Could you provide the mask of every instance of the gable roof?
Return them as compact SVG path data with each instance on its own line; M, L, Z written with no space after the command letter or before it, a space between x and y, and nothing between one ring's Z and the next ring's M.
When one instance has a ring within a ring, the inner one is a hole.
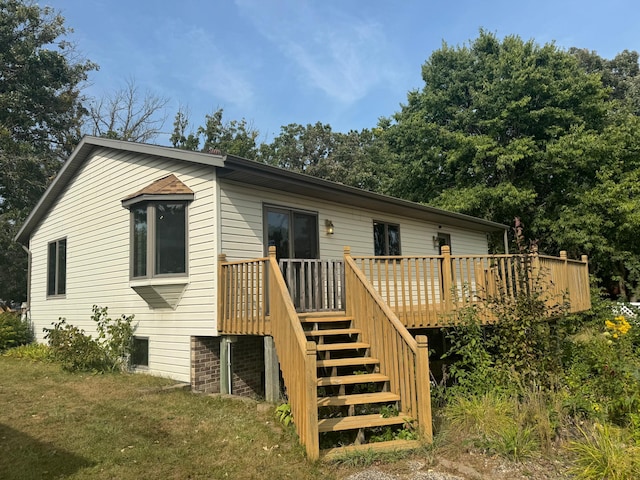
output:
M56 177L47 189L14 238L25 245L31 234L84 163L95 151L104 148L119 151L124 151L210 166L218 169L218 177L253 185L265 187L316 198L374 210L387 214L405 216L483 232L501 231L510 228L505 225L459 213L455 213L389 196L371 192L304 174L293 172L236 156L188 151L174 148L89 136L85 136L64 164ZM170 180L171 175L160 180L166 180L167 184L153 184L123 200L131 199L143 193L146 188L182 188Z

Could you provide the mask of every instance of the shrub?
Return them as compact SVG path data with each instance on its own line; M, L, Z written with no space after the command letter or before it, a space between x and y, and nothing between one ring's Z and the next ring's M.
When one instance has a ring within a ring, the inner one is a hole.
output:
M132 323L134 317L122 315L119 319L113 320L109 317L107 307L99 307L94 304L91 317L95 324L99 336L95 339L77 327L67 323L65 318L59 318L57 322L53 323L53 328L44 330L55 359L61 362L64 369L71 371L116 371L128 368L131 353L133 346L133 333L135 329Z
M625 480L640 477L640 448L634 445L632 440L624 429L604 424L595 424L593 428L586 431L580 430L582 438L570 443L568 449L576 456L571 472L576 478L584 480L598 480L602 479L619 480Z
M0 313L0 352L12 347L27 344L33 341L33 332L29 323L27 320L22 320L20 313L9 312Z
M567 349L568 353L566 379L570 391L569 404L573 414L577 414L583 417L609 421L619 425L628 425L631 420L629 415L640 410L640 362L634 352L633 341L633 331L638 327L631 327L622 317L604 321L600 330L587 329L571 338Z
M96 340L77 327L66 323L66 318L59 318L58 322L53 323L53 329L44 329L46 333L44 338L48 340L53 353L53 357L62 364L63 369L71 371L103 371L107 370L107 361L105 353Z
M31 343L8 349L3 355L7 357L13 358L28 359L38 361L49 361L52 357L51 348L45 344L35 343Z

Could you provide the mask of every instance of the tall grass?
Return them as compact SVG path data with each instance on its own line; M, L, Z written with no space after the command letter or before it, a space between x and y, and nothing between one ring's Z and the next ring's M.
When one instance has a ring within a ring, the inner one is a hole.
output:
M575 462L570 472L579 480L628 480L640 478L640 447L634 445L627 431L623 429L606 424L596 424L590 428L579 430L582 438L571 442L567 448L575 455Z

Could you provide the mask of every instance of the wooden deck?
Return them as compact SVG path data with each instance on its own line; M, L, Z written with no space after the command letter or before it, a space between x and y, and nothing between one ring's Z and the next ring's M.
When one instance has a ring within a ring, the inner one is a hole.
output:
M353 445L345 448L397 448L397 443L368 444L367 439L371 428L384 425L399 429L410 419L426 442L432 438L428 349L427 336L412 336L409 329L442 327L456 322L454 312L463 305L476 304L484 323L497 321L484 306L493 298L514 298L524 292L536 291L547 303L549 316L556 315L561 304L569 313L590 309L590 295L587 257L570 261L563 251L559 257L536 255L482 255L452 256L445 246L441 256L353 257L346 246L343 260L285 260L278 263L273 248L268 257L230 262L222 254L219 259L219 293L218 332L227 335L271 335L274 340L297 432L311 459L319 458L321 435L333 432L352 432ZM386 418L375 411L386 404L393 404L399 415ZM363 393L361 388L374 388L368 393ZM328 454L337 454L333 447Z
M566 252L561 252L559 257L540 255L478 255L456 256L448 254L448 247L444 247L441 256L411 256L385 257L347 256L407 329L434 328L450 325L455 321L454 312L463 305L476 304L484 323L491 323L496 321L485 307L487 299L501 297L514 297L524 290L536 288L547 303L550 316L557 314L559 305L568 313L586 311L591 307L587 257L583 256L580 260L567 259ZM270 335L271 329L267 297L267 257L243 261L229 262L221 255L220 262L220 292L219 331L228 334ZM346 302L348 285L344 277L346 255L342 260L281 260L279 264L297 312L343 311L347 309Z

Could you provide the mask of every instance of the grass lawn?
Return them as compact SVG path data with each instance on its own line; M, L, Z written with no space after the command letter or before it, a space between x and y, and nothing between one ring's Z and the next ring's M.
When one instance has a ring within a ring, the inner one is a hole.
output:
M71 374L62 371L58 365L0 357L0 479L70 478L113 479L230 479L317 479L335 478L331 466L307 461L292 429L283 429L275 420L272 409L264 413L258 412L255 404L194 394L184 391L160 391L174 382L145 375L110 375Z

